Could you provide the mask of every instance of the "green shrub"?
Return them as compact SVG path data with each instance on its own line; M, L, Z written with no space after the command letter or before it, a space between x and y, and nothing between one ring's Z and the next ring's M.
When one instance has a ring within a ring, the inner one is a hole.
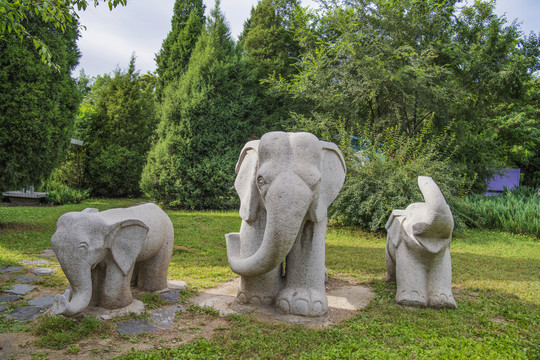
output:
M43 192L44 191L48 193L45 199L46 202L51 204L60 205L68 204L79 203L88 198L90 193L89 189L77 189L70 186L60 181L53 178L51 178L44 182L41 188Z
M470 217L480 217L484 221L477 227L484 227L517 233L528 233L540 237L540 197L536 195L535 188L523 186L512 190L506 190L501 196L485 196L476 194L462 200L461 203L468 208L466 214Z
M432 176L451 206L454 197L458 198L467 194L474 180L463 176L459 167L451 162L453 138L446 132L437 137L430 137L431 123L427 123L422 131L415 136L407 136L397 128L391 128L376 136L371 133L369 129L364 129L360 142L361 149L352 155L348 161L349 171L343 188L330 210L330 215L343 224L356 226L373 231L383 230L389 216L393 209L403 209L412 203L424 201L417 183L418 176ZM452 208L457 227L465 227L467 219L462 217L457 208Z

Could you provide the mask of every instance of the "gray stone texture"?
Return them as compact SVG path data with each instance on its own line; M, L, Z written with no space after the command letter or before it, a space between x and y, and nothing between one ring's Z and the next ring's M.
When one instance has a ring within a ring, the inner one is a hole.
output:
M180 291L181 290L171 290L167 291L160 293L160 297L165 301L170 303L174 303L178 302Z
M10 273L15 272L20 272L22 271L22 267L16 266L2 266L4 267L0 267L0 272L4 273L6 272Z
M122 335L135 335L148 332L155 332L159 330L157 327L144 318L140 320L132 320L124 322L118 323L117 328L118 333Z
M55 272L55 269L48 268L34 267L36 268L31 268L29 271L34 274L40 276L45 275L49 275Z
M33 276L28 276L20 275L15 277L16 281L25 284L31 284L36 282L37 281L44 280L41 278Z
M8 290L4 291L4 292L13 294L18 295L24 295L33 290L34 288L33 286L24 284L15 284Z
M386 224L387 234L386 253L387 281L397 281L396 303L403 305L414 307L457 308L452 292L452 271L449 247L451 241L454 224L452 213L437 185L431 177L419 176L418 184L426 202L410 204L405 210L394 210Z
M0 306L0 312L4 312L7 308L7 306L2 306L4 305Z
M178 305L173 306L162 309L158 309L151 312L151 322L156 326L161 329L167 329L171 328L174 322L176 315L178 311L182 312L185 311L185 307Z
M15 301L20 299L20 297L15 295L9 295L5 296L0 296L0 302L8 302Z
M54 296L43 296L45 297L41 297L33 299L28 301L28 305L33 306L50 306L53 304L54 300Z
M26 265L39 265L37 266L45 265L49 265L54 264L48 261L40 259L36 259L32 260L21 260L20 262Z
M141 291L158 291L167 287L167 272L173 248L173 226L168 216L156 204L145 204L129 208L108 210L100 212L96 209L86 209L81 212L72 212L62 215L57 222L57 229L51 240L51 245L59 260L62 269L70 281L70 285L73 290L70 300L60 294L56 295L53 309L54 313L69 316L77 315L90 305L111 309L125 308L133 301L130 285L133 281Z
M20 307L15 309L10 313L7 316L15 320L20 321L25 321L32 320L36 319L39 315L43 314L49 307L33 306L30 307Z
M240 303L258 305L275 304L282 313L314 317L324 316L328 310L328 303L325 291L325 243L328 206L333 202L343 185L346 169L342 154L335 144L318 140L313 134L272 132L264 135L260 140L248 142L241 152L236 168L235 188L241 200L240 213L242 220L240 232L226 235L228 259L232 270L242 276L237 297ZM282 263L287 258L286 275L282 276Z

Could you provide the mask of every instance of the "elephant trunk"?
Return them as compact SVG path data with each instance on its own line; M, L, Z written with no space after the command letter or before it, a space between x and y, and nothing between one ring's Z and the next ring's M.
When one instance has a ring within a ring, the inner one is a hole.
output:
M67 300L64 295L59 294L55 296L52 310L56 315L74 316L85 310L89 305L92 295L92 285L90 268L85 271L78 269L77 277L74 277L70 274L68 278L72 288L72 293L71 300ZM64 270L67 276L68 273Z
M412 226L414 235L434 239L448 238L452 233L454 225L453 217L450 208L447 204L442 193L437 185L431 177L420 176L418 179L418 185L424 197L427 207L425 208L427 213L422 215L426 218Z
M312 201L312 191L297 175L285 176L281 179L276 179L265 195L265 203L267 212L266 225L261 245L253 255L245 258L240 258L240 241L247 241L236 236L227 236L227 247L228 259L231 269L236 273L243 276L253 276L266 273L277 267L285 258L290 251L302 227L307 212Z

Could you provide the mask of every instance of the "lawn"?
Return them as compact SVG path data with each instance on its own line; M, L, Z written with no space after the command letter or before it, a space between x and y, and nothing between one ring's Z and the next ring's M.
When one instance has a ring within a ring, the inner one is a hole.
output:
M376 295L371 304L349 320L324 329L295 325L262 323L249 316L241 315L227 316L210 334L179 342L183 345L164 344L157 347L158 340L149 336L136 340L156 343L152 349L111 355L95 352L97 358L119 357L123 359L174 359L178 358L271 359L293 358L308 359L392 359L396 358L443 359L475 358L482 359L540 359L540 246L538 238L489 230L468 230L454 234L451 249L453 268L453 287L458 310L409 309L394 304L395 285L384 282L384 236L331 225L328 230L326 266L331 277L372 288ZM193 292L212 287L236 277L228 267L224 237L225 233L239 231L240 219L236 212L189 212L166 210L175 227L175 246L168 277L186 281ZM110 200L86 200L83 204L53 207L22 207L0 206L0 265L17 265L19 260L32 259L44 249L50 249L50 237L54 233L56 219L63 213L93 207L101 210L137 204L138 199ZM16 332L31 328L0 319L0 333ZM61 273L47 277L44 285L61 288L68 283ZM69 357L69 349L58 351L43 350L44 358ZM204 314L200 323L207 323L216 314ZM0 280L0 285L4 290L11 283ZM118 337L116 341L135 342L131 339ZM105 329L114 338L114 331Z

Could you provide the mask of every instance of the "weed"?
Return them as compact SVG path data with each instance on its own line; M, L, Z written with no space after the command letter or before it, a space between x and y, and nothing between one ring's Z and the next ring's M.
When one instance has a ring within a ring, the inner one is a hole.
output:
M160 295L161 294L153 293L146 293L141 297L141 301L149 308L152 309L156 309L161 307L167 304L167 302L162 299Z
M37 346L55 349L64 349L70 345L75 343L84 338L94 334L100 334L109 330L110 326L107 322L100 322L96 317L84 317L81 319L77 319L66 318L62 316L42 316L38 321L32 332L41 338L35 342Z
M70 354L75 354L79 353L80 349L80 346L76 345L70 345L68 348L67 352Z
M202 307L198 305L191 305L186 308L186 310L192 314L201 315L203 314L215 317L219 316L219 310L217 310L212 307L206 305Z

